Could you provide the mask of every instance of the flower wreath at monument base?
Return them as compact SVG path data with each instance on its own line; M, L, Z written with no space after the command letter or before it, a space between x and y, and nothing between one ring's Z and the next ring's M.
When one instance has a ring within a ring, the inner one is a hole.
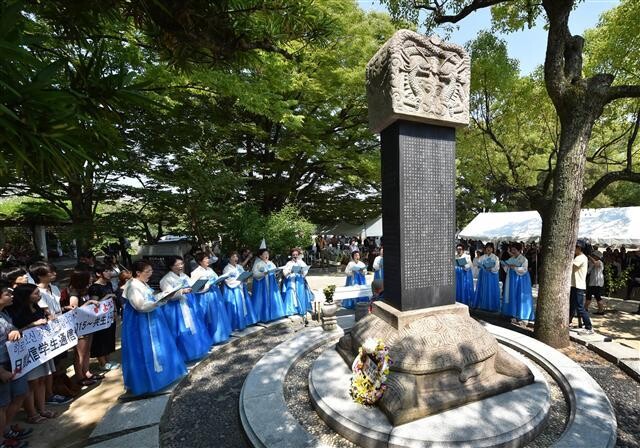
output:
M385 382L389 373L389 367L392 363L389 356L387 348L382 340L378 339L368 338L359 349L359 352L352 365L352 375L350 393L353 400L358 403L367 406L373 406L377 401L381 399L387 387Z

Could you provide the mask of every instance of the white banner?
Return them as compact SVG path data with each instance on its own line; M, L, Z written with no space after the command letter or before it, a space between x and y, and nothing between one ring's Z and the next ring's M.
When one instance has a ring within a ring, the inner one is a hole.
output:
M77 336L75 330L75 313L66 313L44 325L27 329L22 332L22 338L14 342L7 341L6 343L12 366L12 370L15 375L14 379L22 376L45 362L77 345Z
M73 311L75 314L75 331L78 336L83 336L110 327L114 320L114 303L113 298L99 302L99 306L87 305L77 308Z
M14 378L19 378L40 365L71 348L77 345L78 336L83 336L107 328L114 322L114 299L108 299L97 306L89 305L77 308L73 311L62 315L44 325L30 328L22 332L22 338L14 342L6 342L7 347L11 362Z

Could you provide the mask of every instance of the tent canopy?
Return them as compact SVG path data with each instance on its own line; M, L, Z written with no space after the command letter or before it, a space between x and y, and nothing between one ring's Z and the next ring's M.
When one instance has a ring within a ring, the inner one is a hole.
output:
M382 216L378 217L359 225L346 223L343 222L331 227L325 227L317 229L318 233L333 235L341 235L352 236L364 234L367 237L375 237L382 236Z
M584 209L581 211L578 237L589 240L592 244L603 245L629 245L640 246L640 207L627 207L621 208ZM541 233L542 221L537 211L527 211L525 212L494 212L482 213L475 217L459 234L459 238L487 241L519 241L530 242L539 241Z

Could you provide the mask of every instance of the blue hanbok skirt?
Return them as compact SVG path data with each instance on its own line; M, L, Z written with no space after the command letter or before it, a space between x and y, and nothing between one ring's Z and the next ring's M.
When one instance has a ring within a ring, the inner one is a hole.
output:
M305 315L307 311L312 311L313 294L304 277L298 274L291 274L286 279L283 286L284 298L284 305L285 315L289 316L296 314Z
M209 334L212 344L218 344L228 340L232 330L229 316L219 287L213 284L207 292L196 294L198 302L206 306L203 318Z
M171 334L174 338L177 347L185 362L193 361L201 358L208 353L211 344L210 337L203 320L198 317L194 309L189 303L193 301L193 297L188 297L183 304L180 300L169 300L165 305L160 308L164 314ZM189 329L187 320L191 320Z
M509 270L504 292L505 292L502 308L502 314L514 317L520 320L527 320L531 321L535 320L535 311L533 301L530 277L528 272L523 275L518 275L513 269Z
M251 300L242 284L234 288L225 286L223 295L232 330L242 330L248 326L257 322L252 305Z
M470 306L473 301L474 297L473 280L473 274L471 269L466 270L460 266L455 266L456 286L456 301Z
M385 279L384 278L384 274L383 273L384 269L382 268L374 272L374 279L381 280Z
M489 270L484 269L480 269L478 273L478 280L473 302L470 307L493 312L498 312L500 309L500 296L499 277L498 272L494 273Z
M353 276L346 276L346 282L345 286L362 285L366 285L366 280L365 275L361 272L354 272ZM351 309L355 308L356 301L368 301L368 297L358 297L360 298L348 299L342 300L341 305L345 308Z
M129 303L125 302L123 314L123 320L121 340L123 378L126 389L134 395L141 395L156 392L164 388L186 374L186 369L182 356L180 356L172 334L168 327L164 312L158 308L146 313L135 310Z
M270 273L261 279L253 279L253 290L252 299L254 312L259 322L267 322L279 319L285 315L283 299L278 286L278 282L274 273Z

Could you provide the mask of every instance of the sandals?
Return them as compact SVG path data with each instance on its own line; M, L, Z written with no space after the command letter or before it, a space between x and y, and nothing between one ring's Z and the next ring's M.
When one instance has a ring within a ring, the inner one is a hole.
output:
M87 377L87 379L92 380L100 380L104 379L105 375L101 373L91 373L93 374L89 377Z
M97 380L92 379L88 378L84 378L86 379L79 380L78 383L79 385L84 386L91 386L97 383Z
M47 410L40 412L40 416L45 418L46 419L52 419L56 417L57 415L55 412Z
M48 419L39 414L35 414L35 415L28 417L26 421L31 424L39 424L44 422Z

